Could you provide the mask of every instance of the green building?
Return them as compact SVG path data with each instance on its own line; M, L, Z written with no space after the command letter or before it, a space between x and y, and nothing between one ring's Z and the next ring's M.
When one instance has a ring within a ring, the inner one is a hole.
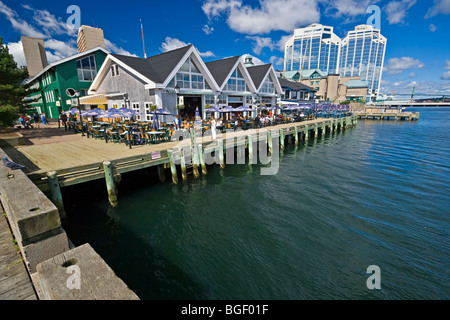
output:
M69 110L72 105L73 97L67 96L66 89L71 88L80 92L80 97L88 95L88 90L103 63L108 52L101 47L97 47L72 56L71 56L48 65L35 76L27 80L26 84L30 84L32 89L39 89L39 91L29 96L31 106L35 107L38 114L45 113L46 117L50 119L57 119L62 111Z

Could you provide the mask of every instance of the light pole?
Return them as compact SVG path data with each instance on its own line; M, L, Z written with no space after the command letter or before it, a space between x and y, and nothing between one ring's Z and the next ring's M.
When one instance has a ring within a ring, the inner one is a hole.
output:
M75 94L77 98L77 105L79 110L79 114L81 126L81 130L82 134L81 136L85 136L84 131L82 116L80 103L79 99L80 93L78 90L76 92L75 90Z
M174 88L176 95L176 105L177 113L179 116L179 110L178 95L180 91L180 88L177 83L176 86Z

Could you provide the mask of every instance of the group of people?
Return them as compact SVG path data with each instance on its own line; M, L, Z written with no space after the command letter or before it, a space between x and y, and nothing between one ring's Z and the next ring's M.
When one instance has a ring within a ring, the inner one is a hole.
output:
M40 115L39 115L35 112L32 117L28 114L22 114L19 119L20 122L22 126L26 129L32 129L35 125L38 129L40 126L41 121L43 125L49 124L48 123L48 121L45 115L45 112Z

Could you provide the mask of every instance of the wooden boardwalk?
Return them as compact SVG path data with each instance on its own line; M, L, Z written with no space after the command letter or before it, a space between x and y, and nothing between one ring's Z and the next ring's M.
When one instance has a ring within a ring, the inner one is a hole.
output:
M16 245L6 218L3 213L3 209L0 205L0 276L0 300L36 300L38 299L27 270Z
M180 144L179 141L148 145L138 145L131 148L122 143L105 142L104 140L84 137L78 140L26 146L18 146L10 150L4 149L14 161L26 165L25 172L34 183L45 192L49 191L48 172L56 172L59 186L64 187L106 177L104 165L105 161L110 162L111 174L116 178L120 178L120 174L149 167L158 166L159 173L171 167L168 152ZM259 129L241 130L227 134L226 138L231 137L248 139L249 135L255 135L261 139L267 139L267 132L276 132L276 137L283 136L280 140L281 147L284 147L284 138L296 136L296 141L300 135L312 137L316 138L321 132L345 129L346 126L354 124L355 118L351 116L337 119L331 118L324 118L306 121L276 125ZM205 149L216 144L210 137L197 139ZM190 144L191 140L186 138L183 143ZM180 156L174 155L175 160L180 161Z

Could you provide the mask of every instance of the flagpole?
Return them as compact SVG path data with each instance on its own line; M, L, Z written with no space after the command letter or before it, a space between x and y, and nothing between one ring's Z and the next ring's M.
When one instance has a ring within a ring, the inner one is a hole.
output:
M141 32L142 36L143 48L144 56L145 60L147 58L146 56L145 49L144 36L143 31L143 27L141 19L140 18L141 28Z

